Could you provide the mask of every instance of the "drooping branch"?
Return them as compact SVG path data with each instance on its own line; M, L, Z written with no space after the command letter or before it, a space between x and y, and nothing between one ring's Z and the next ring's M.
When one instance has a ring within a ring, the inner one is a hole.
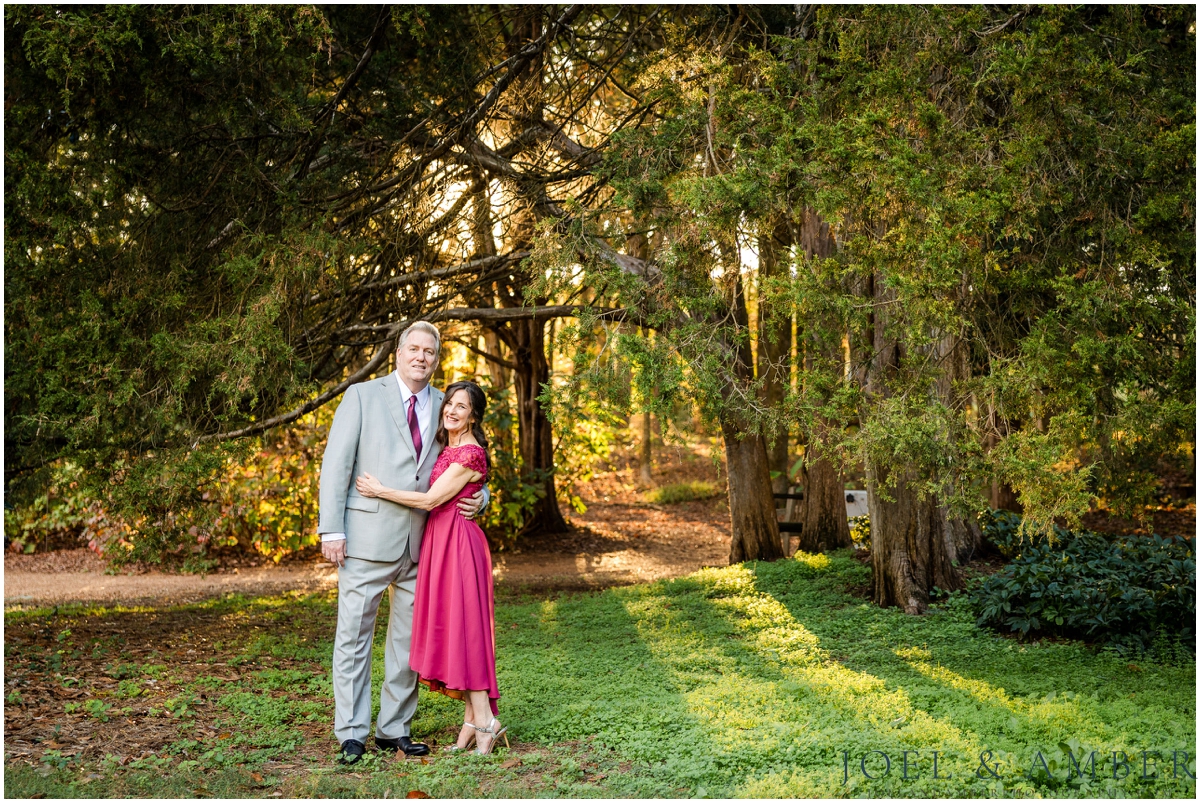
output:
M518 370L519 366L514 362L504 359L479 348L462 338L447 338L447 339L459 344L490 362L510 370Z
M318 114L314 121L314 127L320 125L320 133L314 135L301 165L296 174L295 179L303 179L316 157L325 134L336 110L349 92L357 82L381 44L391 16L391 6L385 6L381 11L366 48L354 70L346 79L335 96Z
M494 268L517 262L529 256L529 251L519 251L507 254L482 258L450 266L422 271L362 285L343 292L341 291L326 295L316 294L309 298L309 303L313 304L346 296L352 296L411 285L422 281L444 279Z
M237 430L202 436L195 441L193 448L201 444L229 440L259 434L275 427L290 423L322 406L341 394L351 385L364 380L386 362L391 352L391 346L404 328L417 319L407 319L390 325L370 328L385 335L372 358L364 366L341 382L291 411ZM418 319L431 322L450 321L476 321L493 323L518 320L547 320L564 317L574 317L587 312L595 312L599 320L626 320L630 311L622 309L597 309L583 306L557 305L555 306L503 308L455 308L431 313Z
M341 382L300 406L288 412L235 431L202 436L196 440L193 448L203 443L231 440L261 433L275 427L289 423L317 409L342 393L351 385L363 380L385 363L390 356L392 339L382 342L374 355L364 366Z

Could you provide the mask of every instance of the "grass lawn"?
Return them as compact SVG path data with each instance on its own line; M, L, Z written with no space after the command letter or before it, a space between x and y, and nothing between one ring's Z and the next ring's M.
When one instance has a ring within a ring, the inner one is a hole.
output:
M7 797L206 796L236 797L403 796L416 789L437 797L745 797L940 796L1195 797L1195 657L1160 665L1091 651L1073 643L1021 643L979 629L959 596L919 618L876 608L851 592L868 583L869 570L845 553L706 570L682 579L547 599L505 592L496 606L502 716L514 745L490 757L434 755L428 762L373 758L351 769L335 766L329 664L336 609L331 595L225 599L168 609L78 607L7 612L5 642L5 793ZM424 691L413 734L444 746L453 738L462 713L458 703ZM376 682L382 671L381 629L376 642ZM1114 774L1113 751L1129 758Z

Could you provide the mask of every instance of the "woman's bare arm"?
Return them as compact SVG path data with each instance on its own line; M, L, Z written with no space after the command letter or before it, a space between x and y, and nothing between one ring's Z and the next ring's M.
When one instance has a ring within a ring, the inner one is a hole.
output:
M428 492L423 493L391 489L384 486L368 472L356 478L356 487L361 496L382 498L412 508L430 510L452 499L469 483L482 479L481 473L457 463L451 463L447 469L430 488Z

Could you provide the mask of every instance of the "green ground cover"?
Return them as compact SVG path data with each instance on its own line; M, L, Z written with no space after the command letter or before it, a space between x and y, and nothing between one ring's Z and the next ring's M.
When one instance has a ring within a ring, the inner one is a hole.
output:
M374 759L350 770L332 765L330 682L327 673L335 612L329 595L219 600L161 611L80 608L6 613L6 796L402 797L416 789L434 796L692 797L930 796L1195 797L1195 658L1166 663L1136 662L1069 642L1024 643L976 628L965 598L955 596L921 618L876 608L852 592L868 582L868 569L844 553L707 570L673 581L549 598L504 591L496 606L502 717L516 741L492 757L435 755L428 763ZM19 722L20 711L33 705L59 706L65 733L92 727L105 744L72 753L64 736L26 751L17 734L49 733L49 722ZM426 695L413 728L417 735L446 744L456 731L460 707L443 696ZM176 631L177 652L136 653L136 630L151 625ZM92 686L87 698L35 700L29 678L40 673L69 689ZM157 729L164 735L155 750L132 759L119 740ZM1114 780L1113 752L1129 756Z

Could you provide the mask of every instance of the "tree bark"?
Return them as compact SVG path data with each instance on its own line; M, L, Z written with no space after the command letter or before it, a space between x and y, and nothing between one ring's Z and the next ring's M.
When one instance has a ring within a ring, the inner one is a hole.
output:
M779 535L765 439L758 432L742 425L736 411L728 409L722 412L721 427L726 453L731 526L731 564L751 560L776 560L785 556ZM729 381L749 384L753 378L753 358L748 340L743 339L739 344L726 343L726 347L734 356ZM734 274L732 317L740 328L748 327L748 314L740 275ZM737 264L727 248L726 257L733 264Z
M550 378L550 366L547 360L544 319L510 320L493 331L511 350L516 368L512 372L517 407L518 445L527 481L536 481L543 492L527 519L521 535L567 532L568 527L558 507L554 474L552 428L537 398ZM511 137L516 137L525 129L540 125L543 117L543 58L539 53L513 82L512 92L505 99ZM540 6L528 5L507 8L509 31L506 44L507 55L514 57L542 34L544 9ZM506 238L523 250L529 249L535 235L537 188L515 185L517 195ZM521 307L525 302L521 290L530 277L514 271L511 279L498 283L497 291L502 307ZM532 302L540 305L545 299Z
M1016 493L1009 483L993 479L991 484L989 498L989 506L994 509L1011 511L1019 514L1023 514L1023 507L1019 501Z
M946 537L948 549L956 564L961 565L967 563L977 556L983 554L986 550L986 542L983 536L982 529L974 518L966 519L951 516L948 509L943 506L939 510L942 520L942 527Z
M652 483L652 436L651 413L647 411L642 414L642 436L639 453L639 471L641 481L646 484Z
M868 460L866 466L871 528L872 594L874 602L883 607L900 606L909 614L922 614L928 607L931 591L935 586L947 590L959 589L963 583L953 563L954 555L946 529L946 517L935 496L919 499L914 487L919 480L910 470L874 464ZM866 392L869 397L882 398L889 393L888 380L899 368L905 356L903 346L888 330L888 310L896 295L876 278L865 283L867 292L875 304L870 328L874 355L866 372ZM886 491L893 501L884 501L881 490L894 469L897 473L895 486Z
M648 485L653 482L652 471L652 464L653 454L651 413L648 408L642 414L642 432L639 450L639 475L641 482ZM643 261L647 260L649 255L649 244L646 236L639 230L627 236L626 241L626 252L631 256ZM643 326L640 335L644 338L650 335Z
M513 372L517 400L519 447L524 471L528 474L545 473L538 483L543 489L543 494L528 517L523 534L567 532L568 527L558 507L554 471L552 427L537 399L543 385L550 380L550 372L545 350L544 321L523 320L513 323L511 332L514 361L519 369Z
M842 473L827 458L813 459L808 464L802 511L803 526L798 549L808 552L822 552L853 545L846 513L845 491Z
M820 419L806 452L806 473L801 520L803 525L798 548L810 553L853 546L846 514L844 475L828 457L821 455L813 443L820 440L821 430L827 425ZM836 253L836 240L828 225L814 210L806 209L800 222L798 239L806 260L833 258ZM815 336L808 339L814 356L819 350L828 355L837 345L818 343Z
M771 232L760 237L759 244L758 346L756 358L759 378L763 381L761 397L767 408L780 409L790 387L792 336L790 317L772 317L765 299L768 281L787 269L784 260L791 242L790 229L785 225L779 225ZM770 432L767 440L769 471L775 475L772 481L773 493L784 493L788 490L789 444L787 426L780 425Z
M961 390L963 383L970 379L971 372L967 347L961 338L948 334L936 344L935 357L943 367L943 373L936 383L936 390L940 401L950 410L964 410L968 400ZM966 519L951 516L948 510L943 507L940 511L944 530L950 552L957 564L964 564L983 551L985 544L982 530L974 516ZM956 475L951 478L956 482L962 478Z
M945 526L946 519L935 497L919 500L910 486L916 478L907 474L900 477L896 487L888 491L895 501L884 501L879 490L887 478L887 469L868 466L869 510L871 524L872 600L882 607L899 606L908 614L922 614L927 609L932 589L955 590L962 587L962 581L952 562Z
M989 499L989 505L992 509L1012 511L1019 514L1023 514L1023 507L1011 485L993 476L990 486ZM998 412L993 404L987 403L989 432L985 440L985 446L989 452L998 445L1001 435L1008 436L1015 428L1009 420Z
M726 454L732 534L730 564L752 560L775 560L784 557L778 529L767 461L766 444L761 435L753 434L739 437L742 433L730 423L722 423L722 432Z

